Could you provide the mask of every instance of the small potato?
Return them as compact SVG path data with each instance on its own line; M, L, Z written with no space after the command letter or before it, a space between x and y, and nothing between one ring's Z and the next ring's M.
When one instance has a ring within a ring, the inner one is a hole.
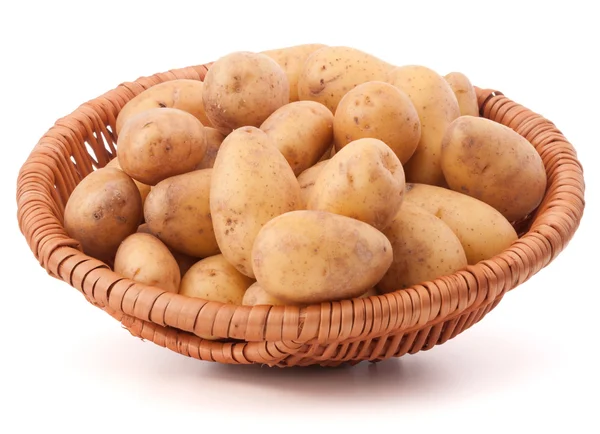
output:
M203 169L167 178L156 185L149 194L144 207L144 216L150 230L154 234L170 248L193 257L204 257L216 255L219 251L212 223L209 197L211 185L211 176L213 169Z
M467 266L467 259L460 241L448 225L434 215L411 203L405 203L384 233L391 243L393 252L393 263L376 287L380 293L388 293L451 274Z
M210 192L210 208L216 240L224 257L243 274L254 278L250 257L255 237L264 224L278 215L301 208L303 202L298 182L291 168L283 156L272 143L268 136L262 130L252 127L244 127L236 130L227 137L222 144L214 164Z
M224 135L216 129L207 127L205 128L206 138L206 151L204 156L201 162L196 166L195 170L212 168L214 164L215 159L221 144L225 138L225 135Z
M204 83L203 99L207 115L213 126L224 134L229 134L232 130L245 126L253 126L258 127L276 110L289 102L289 86L288 79L285 73L276 61L266 55L248 52L234 52L223 57L214 62L207 72Z
M247 289L245 293L242 301L242 305L246 306L263 305L285 305L285 303L273 297L266 292L260 286L257 282L256 282Z
M75 188L68 199L64 212L64 227L69 236L80 242L84 253L105 262L111 262L121 242L127 237L135 232L142 219L142 203L139 191L132 179L122 171L114 168L103 168L95 171L86 176Z
M329 161L329 159L322 161L307 169L299 175L297 179L301 190L302 199L304 204L307 204L308 200L310 196L316 180L318 176L322 170Z
M370 288L369 290L362 295L357 298L366 298L379 295L379 294L375 288Z
M270 57L277 62L286 74L287 76L290 88L289 91L289 101L291 102L298 101L298 80L303 66L308 56L318 49L325 47L323 44L306 44L302 45L299 45L261 52Z
M376 81L372 81L359 85L351 90L341 99L335 114L334 126L335 146L338 151L352 141L363 138L376 138L387 144L397 156L402 164L406 163L413 154L419 142L421 134L421 126L417 112L413 104L406 94L394 86L387 83Z
M119 274L140 283L157 287L169 292L177 293L181 279L180 270L176 261L170 251L162 242L152 235L144 233L134 233L128 237L122 242L117 251L115 260L114 271Z
M188 255L181 253L169 248L170 251L177 263L179 267L181 278L189 268L199 260L199 258L192 257ZM138 227L137 233L145 233L150 235L155 236L150 229L146 222Z
M500 253L511 245L517 238L517 234L511 224L494 208L472 197L454 191L439 187L422 184L407 184L406 193L404 203L412 203L424 209L444 221L457 236L462 244L469 264L474 264L482 260L488 259Z
M330 147L333 139L333 115L324 105L311 101L299 101L283 106L270 115L260 127L284 156L292 168L296 176L316 163Z
M135 232L140 233L144 233L148 234L153 235L147 223L142 223L144 224L139 225L137 231Z
M384 229L389 225L401 206L405 190L405 181L404 172L401 162L391 149L382 141L370 138L356 140L348 144L337 153L320 172L316 179L307 203L307 209L325 211L353 218L367 223L380 230Z
M134 179L133 180L139 190L142 201L142 207L147 197L150 192L151 188L151 186L142 183ZM110 167L122 170L119 164L118 158L114 158L104 167Z
M116 131L119 135L124 124L132 117L144 111L155 108L173 108L182 110L191 114L195 117L205 126L211 126L205 112L202 98L204 83L198 80L182 79L177 79L154 85L136 96L127 103L120 111L116 121Z
M412 65L393 69L388 76L388 82L406 93L412 101L420 119L421 127L421 136L416 151L404 167L407 181L432 185L445 186L445 182L441 167L442 139L448 125L460 116L460 110L455 96L449 84L439 75L434 71L426 67Z
M510 221L518 221L536 209L544 197L547 181L545 169L542 159L535 149L527 140L510 128L485 118L466 116L462 116L450 124L444 136L442 158L442 169L447 182L452 189L476 198L492 206L499 211Z
M136 180L148 185L154 185L166 178L191 171L202 161L206 150L206 135L203 125L195 117L188 113L177 109L163 108L147 110L133 117L125 124L117 142L119 163L123 171Z
M479 110L477 98L475 90L469 79L463 74L459 72L452 72L443 77L449 84L457 99L459 105L461 117L466 115L478 117L479 115Z
M331 112L335 113L338 103L346 93L358 85L370 81L384 81L393 66L371 55L356 49L340 46L326 47L316 50L306 59L298 80L298 96L300 100L310 100L319 102L329 108Z
M259 284L268 294L286 303L299 304L307 304L358 297L374 286L383 276L392 262L392 251L390 243L383 234L368 224L346 217L322 211L293 211L279 216L265 224L257 236L252 251L252 262L254 273Z

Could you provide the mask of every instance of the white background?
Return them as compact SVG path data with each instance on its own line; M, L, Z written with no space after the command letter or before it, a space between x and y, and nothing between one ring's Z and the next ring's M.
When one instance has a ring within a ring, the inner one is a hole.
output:
M418 1L407 3L363 1L336 6L324 1L267 2L124 2L2 2L0 9L1 85L0 95L2 163L2 282L0 305L0 433L41 432L55 428L63 432L116 432L145 433L282 431L287 432L347 432L391 430L399 432L542 432L553 427L579 433L600 432L598 419L600 302L597 258L598 184L599 111L598 99L598 47L600 36L591 3L570 1L554 7L550 2L446 2L438 6ZM17 173L31 149L55 120L73 111L78 105L126 81L174 68L203 63L235 50L262 50L309 42L358 47L395 64L424 64L444 74L453 70L463 71L480 87L492 87L554 121L576 148L585 167L587 209L579 230L568 248L547 268L505 297L502 303L480 323L453 340L430 351L375 365L363 364L351 368L278 370L268 368L223 366L192 360L130 336L116 321L90 305L69 285L49 277L36 261L17 227L15 192Z

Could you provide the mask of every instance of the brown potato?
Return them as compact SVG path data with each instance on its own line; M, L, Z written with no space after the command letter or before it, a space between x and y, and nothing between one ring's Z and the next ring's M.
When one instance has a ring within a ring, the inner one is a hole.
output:
M144 233L148 234L153 235L147 223L142 223L144 224L139 225L137 231L135 232L140 233Z
M221 144L225 138L225 135L213 128L209 128L205 128L206 137L206 141L207 145L205 154L201 162L196 166L195 170L212 168L214 164L215 159Z
M105 262L111 262L121 242L127 237L135 232L142 219L142 203L139 191L132 179L123 171L113 168L102 168L91 173L82 180L75 188L68 199L64 213L64 227L69 236L80 242L84 253Z
M151 189L151 186L142 183L134 179L133 180L139 190L142 201L142 207ZM118 158L114 158L104 167L110 167L122 170L119 164Z
M318 176L329 160L328 159L322 161L307 169L299 175L297 179L301 190L302 199L304 204L306 205L310 196L316 180Z
M246 306L263 305L284 305L287 304L273 297L269 294L256 282L247 289L245 293L242 301L242 305Z
M479 116L479 110L476 92L468 77L459 72L451 72L444 77L451 87L457 99L459 105L461 116L467 115L476 117Z
M366 298L379 295L379 294L375 288L373 288L375 287L371 288L366 292L357 298Z
M335 146L337 151L352 141L363 138L375 138L380 140L390 147L404 165L413 154L419 142L421 134L421 126L416 109L408 96L396 87L384 82L372 81L360 85L349 91L341 100L335 113L334 128Z
M190 267L200 260L199 259L176 251L170 248L169 249L177 263L179 267L181 278L185 274ZM150 235L155 236L150 229L146 222L138 227L137 232L140 233L145 233Z
M229 134L232 130L245 126L253 126L258 127L276 110L289 102L289 84L286 74L274 60L266 55L248 52L234 52L219 59L209 68L204 81L203 99L207 115L213 126L224 134Z

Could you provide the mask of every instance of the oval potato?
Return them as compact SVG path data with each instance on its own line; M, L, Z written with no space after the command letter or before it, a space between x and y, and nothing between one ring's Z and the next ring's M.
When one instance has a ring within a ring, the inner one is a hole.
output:
M133 180L139 190L142 201L142 207L147 197L150 192L151 188L151 186L142 183L134 179ZM119 164L118 158L114 158L104 167L110 167L118 169L118 170L122 170L122 169Z
M246 306L265 305L285 305L285 303L273 297L269 294L256 282L247 289L242 300L242 305Z
M476 92L468 77L459 72L452 72L443 77L449 84L456 97L459 106L461 117L466 115L478 117L479 115L479 109Z
M181 253L169 248L170 251L177 263L179 267L181 278L185 274L190 267L200 259ZM155 236L150 229L147 223L143 223L138 227L137 232L149 234Z
M225 135L213 128L205 127L206 141L206 151L202 160L195 168L195 170L212 168L214 164L215 159L221 144L225 138Z
M307 169L299 175L297 179L301 190L302 199L304 204L306 205L310 196L315 183L318 176L322 170L329 161L329 159L318 162L318 163L313 166Z

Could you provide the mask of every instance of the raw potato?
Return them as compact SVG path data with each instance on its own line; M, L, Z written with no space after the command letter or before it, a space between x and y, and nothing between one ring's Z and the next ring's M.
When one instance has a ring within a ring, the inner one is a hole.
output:
M122 171L114 168L103 168L95 171L86 176L75 188L69 198L64 211L64 227L69 236L80 242L84 253L105 262L111 262L121 242L127 237L135 232L142 219L142 203L139 191L132 179Z
M300 174L297 179L301 190L302 199L304 204L307 204L316 180L318 176L322 170L329 161L329 159L320 162L311 167Z
M179 267L175 259L169 250L162 242L152 235L144 233L134 233L125 239L118 248L116 255L114 267L115 272L125 277L144 284L157 287L169 292L177 293L181 279Z
M362 295L357 298L366 298L379 295L375 288L372 288L370 289Z
M142 207L147 197L150 192L151 188L151 186L142 183L134 179L133 180L139 190L142 201ZM104 167L110 167L122 170L122 169L119 164L118 158L114 158Z
M392 262L392 251L390 243L383 234L368 224L350 218L321 211L294 211L279 216L268 222L257 235L252 251L252 262L257 281L264 290L274 297L288 303L307 304L358 297L374 286L384 275Z
M350 217L367 223L380 230L385 229L390 223L400 208L405 193L405 177L401 162L391 149L381 140L366 138L351 142L334 155L318 174L307 203L307 209L325 211Z
M482 260L488 259L500 253L507 248L517 239L517 235L511 224L494 208L474 198L454 191L439 187L422 184L407 184L405 199L404 203L412 203L424 209L444 221L457 236L462 244L469 264L474 264Z
M222 144L214 164L210 192L210 208L216 240L224 257L243 274L254 278L250 257L255 237L264 224L278 215L301 208L303 202L298 182L291 168L283 156L271 142L265 132L253 127L244 127L236 130L227 137Z
M137 230L136 232L140 233L144 233L148 234L153 235L147 223L142 223L144 224L139 225Z
M289 102L289 84L286 74L276 62L266 55L248 52L235 52L218 59L209 69L205 77L203 97L206 113L213 126L224 134L229 134L232 130L245 126L253 126L258 127L276 110Z
M134 179L148 185L154 185L166 178L191 171L202 161L206 150L206 136L204 128L200 121L190 114L181 110L168 108L161 108L148 110L133 117L125 124L118 139L118 158L121 169Z
M144 216L150 230L154 234L170 248L193 257L204 257L216 255L219 251L212 224L209 196L211 185L211 176L213 169L202 169L171 177L160 182L153 188L146 201L144 208Z
M310 54L319 49L326 46L322 44L305 44L289 47L261 52L270 57L277 62L286 74L289 82L289 101L291 102L298 101L298 80L304 63Z
M404 167L407 181L441 186L445 186L445 182L441 167L442 139L448 125L461 115L458 104L450 86L443 78L431 69L421 66L405 66L393 69L388 78L388 82L403 91L408 95L417 111L421 125L421 138L414 154Z
M475 90L469 79L463 74L459 72L451 72L444 77L451 87L457 99L461 116L467 115L476 117L479 116L479 110L477 98Z
M547 181L545 169L542 159L535 149L527 140L510 128L486 118L463 116L448 126L443 143L442 168L447 182L452 189L476 198L492 206L499 211L510 221L518 221L536 209L544 197Z
M298 101L283 106L270 115L260 127L284 156L292 168L296 176L315 164L326 152L330 148L333 137L333 115L324 105L311 101Z
M384 232L392 245L393 255L393 262L385 275L377 285L378 292L387 293L451 274L467 266L467 259L460 241L448 225L434 215L411 203L405 203L390 225Z
M380 81L372 81L359 85L347 93L341 100L336 110L334 124L335 146L338 151L352 141L363 138L376 138L387 144L399 158L402 164L406 163L413 154L419 142L421 134L421 126L417 112L413 104L406 94L394 86Z
M204 156L201 162L196 166L195 170L201 169L205 169L212 168L214 164L215 159L221 144L225 138L225 135L224 135L216 129L207 127L205 128L206 138L206 151Z
M153 86L139 94L127 103L120 111L116 121L116 131L119 135L124 124L132 117L144 111L155 108L173 108L182 110L191 114L195 117L205 126L211 126L205 112L202 98L204 83L198 80L180 79L170 81L164 82Z
M179 267L181 278L186 273L189 268L200 259L176 251L172 249L169 249L171 253L176 261ZM137 232L149 234L155 236L150 229L146 222L138 227Z
M338 103L346 93L358 85L370 81L385 81L392 66L386 62L362 51L347 47L337 46L335 47L324 47L312 53L307 59L298 80L298 95L300 100L310 100L319 102L329 108L331 112L335 113Z
M242 301L242 305L246 306L263 305L285 305L285 303L270 295L256 282L247 289L245 293Z

